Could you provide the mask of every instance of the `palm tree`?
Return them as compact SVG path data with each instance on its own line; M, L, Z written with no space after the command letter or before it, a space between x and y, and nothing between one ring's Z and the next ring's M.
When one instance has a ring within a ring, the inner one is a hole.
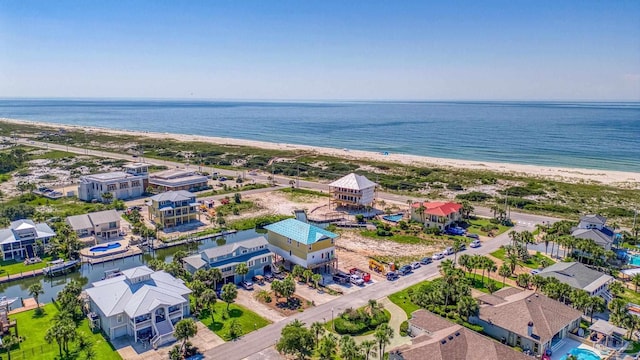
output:
M318 289L318 285L319 283L323 278L321 274L315 273L312 276L312 280L314 284L316 289Z
M479 307L477 301L473 297L469 296L462 296L458 301L457 306L457 310L459 315L467 319L468 320L471 315L477 314Z
M589 297L588 300L586 310L589 313L590 317L590 323L593 323L593 314L596 312L602 312L606 310L606 305L605 301L602 297L598 296L593 296L595 297Z
M204 290L200 296L200 301L199 299L200 304L208 309L211 316L211 320L214 321L214 311L213 307L217 301L217 296L214 290L208 288Z
M517 285L526 289L529 287L529 282L530 284L531 277L529 274L525 273L521 274L519 274L516 280Z
M374 333L374 337L378 343L379 351L379 356L381 360L384 356L385 350L386 345L390 344L390 340L394 335L393 329L389 327L387 323L380 324Z
M336 336L331 333L327 333L321 340L317 350L319 357L319 359L324 360L329 360L334 358L336 352L337 340Z
M182 341L181 350L184 350L186 344L189 338L194 337L197 333L197 328L196 324L193 319L189 318L185 318L176 323L174 330L174 336L177 341Z
M459 265L464 268L467 272L471 272L472 268L470 265L471 265L471 256L467 254L462 254L458 259L458 265Z
M303 276L305 279L307 284L309 283L311 278L313 275L314 274L312 270L308 269L307 269L303 272Z
M620 295L624 292L624 286L621 282L617 281L613 281L615 282L610 283L608 287L609 291L614 297L618 297Z
M2 342L0 346L6 350L7 354L8 360L11 360L11 350L14 346L19 344L20 342L18 338L17 338L13 335L10 334L2 337ZM61 352L60 355L62 355Z
M351 336L345 334L340 340L340 354L342 359L347 360L355 360L358 356L359 352L359 348Z
M475 209L474 208L469 201L465 200L461 202L462 207L461 209L466 219L469 219L471 213L474 212Z
M320 322L315 322L311 324L310 329L313 332L315 336L315 342L316 348L318 347L319 343L319 339L321 335L325 332L324 324Z
M440 270L441 274L446 275L450 273L455 267L455 263L450 259L446 259L441 262L438 266Z
M538 289L542 288L546 282L546 278L538 274L534 275L533 275L531 279L531 283L534 287L535 285L535 291L538 291Z
M421 222L424 226L425 219L424 221L424 214L426 210L426 209L422 202L421 202L419 206L416 210L416 213L420 215Z
M461 250L464 243L460 239L456 238L452 247L454 252L453 268L454 267L455 267L457 260L457 253Z
M505 264L507 264L510 268L512 273L514 273L518 264L518 257L517 253L513 252L509 254L505 260Z
M503 263L503 265L501 265L498 271L498 274L503 277L503 287L505 287L505 285L506 277L507 277L511 276L512 272L510 267L506 264Z
M371 355L375 356L376 354L376 349L375 347L377 343L376 340L365 340L361 342L360 346L365 355L365 360L369 360L369 356Z
M39 303L39 295L43 294L44 292L43 288L40 282L32 284L28 289L29 293L32 297L33 297L37 304L37 308L39 309L40 308Z
M249 269L246 263L240 263L236 266L235 271L235 273L242 276L242 280L244 283L245 277L245 276L249 271Z
M640 285L640 274L636 274L631 278L631 282L634 284L635 288L635 292L638 292L638 285Z
M222 273L220 269L216 268L211 268L207 270L208 276L208 277L213 283L213 289L216 289L217 283L218 282L222 280Z

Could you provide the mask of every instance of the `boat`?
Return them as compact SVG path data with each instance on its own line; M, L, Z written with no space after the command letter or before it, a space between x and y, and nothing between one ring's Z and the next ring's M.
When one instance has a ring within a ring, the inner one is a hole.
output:
M48 262L48 266L43 269L43 274L47 276L55 276L64 274L75 268L79 264L79 260L75 260L65 261L61 259Z
M117 268L109 270L108 270L104 272L104 275L102 279L103 280L109 279L123 275L125 275Z

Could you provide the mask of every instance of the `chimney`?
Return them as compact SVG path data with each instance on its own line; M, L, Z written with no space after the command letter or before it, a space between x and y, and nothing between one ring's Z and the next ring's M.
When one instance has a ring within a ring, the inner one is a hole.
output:
M529 337L532 337L533 333L533 329L534 323L531 321L530 320L527 326L527 333Z

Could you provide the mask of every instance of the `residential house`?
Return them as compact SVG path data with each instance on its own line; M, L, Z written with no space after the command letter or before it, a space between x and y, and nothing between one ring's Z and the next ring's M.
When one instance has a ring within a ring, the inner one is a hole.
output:
M504 288L490 295L484 295L478 298L480 304L479 315L470 317L470 322L482 326L484 333L508 345L531 351L536 355L540 355L547 349L555 350L563 345L563 340L569 332L579 327L582 313L571 307L533 291L524 291L514 288Z
M120 232L120 224L121 218L116 210L108 210L104 211L96 212L86 214L71 216L67 217L66 221L72 229L77 233L79 237L90 236L96 236L104 239L108 239L118 237Z
M98 201L103 202L111 199L105 199L104 194L110 192L112 199L117 199L124 200L141 196L145 191L148 178L148 165L141 163L135 163L129 164L123 166L124 171L118 171L88 175L81 177L78 189L78 199L85 201Z
M585 291L591 296L601 296L608 302L612 300L612 296L608 290L608 285L614 281L614 277L589 268L583 264L576 262L559 262L542 270L539 275L546 278L555 278L561 282L567 284L575 289L580 289Z
M339 236L331 232L307 223L291 218L266 226L269 247L272 252L281 257L287 262L294 264L300 265L306 268L315 269L319 271L330 272L337 268L337 259L335 253L335 240Z
M176 191L180 190L193 191L200 191L208 188L208 178L205 176L197 174L192 171L177 169L168 170L150 174L149 179L149 186L162 191Z
M409 332L412 337L411 344L402 346L391 351L389 355L389 360L422 360L429 359L452 360L486 360L491 359L530 360L530 357L490 338L482 335L460 325L453 323L426 310L421 309L412 313L409 321Z
M336 206L359 207L373 206L375 198L375 190L378 184L369 180L364 176L353 173L351 173L329 184L330 202Z
M90 311L96 314L99 321L99 326L110 339L129 336L136 342L140 340L149 340L152 346L158 346L174 340L173 336L174 326L177 322L190 315L189 298L191 290L187 288L182 280L178 279L163 271L154 271L145 266L141 266L122 271L123 276L118 276L93 283L91 287L85 290L87 295Z
M411 209L411 219L419 222L424 223L425 227L436 227L442 231L454 223L461 220L462 216L462 205L451 202L417 202L412 204Z
M9 227L0 230L0 240L2 256L3 260L30 258L35 256L34 246L38 240L45 246L57 234L45 223L35 223L31 220L24 219L11 222Z
M249 279L254 276L259 275L263 275L267 272L271 272L271 268L273 257L268 245L268 241L263 236L255 238L236 242L204 250L198 254L187 257L183 259L185 269L192 274L199 269L217 268L222 272L223 278L223 283L238 283L242 280L242 276L235 273L235 269L238 264L243 263L247 264L249 270L245 277Z
M589 239L594 241L598 245L607 250L611 250L611 248L614 243L615 235L613 229L606 226L606 218L600 215L591 214L581 217L577 227L573 228L571 234L573 237L581 239Z
M198 209L199 205L196 201L196 196L188 191L182 190L177 191L169 191L150 197L151 203L148 209L149 215L149 219L155 223L161 224L164 229L189 223L196 220L198 216Z

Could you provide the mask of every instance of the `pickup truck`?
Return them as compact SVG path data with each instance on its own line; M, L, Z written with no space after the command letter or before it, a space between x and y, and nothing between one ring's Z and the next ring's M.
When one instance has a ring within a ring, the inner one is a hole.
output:
M365 283L369 282L371 279L371 277L370 273L361 270L357 268L351 268L349 272L352 275L356 275L362 279Z
M341 273L335 273L332 278L335 283L341 284L345 284L349 283L350 280L348 275Z
M359 286L363 286L365 282L364 281L359 275L353 274L355 275L350 275L350 282L355 285Z

